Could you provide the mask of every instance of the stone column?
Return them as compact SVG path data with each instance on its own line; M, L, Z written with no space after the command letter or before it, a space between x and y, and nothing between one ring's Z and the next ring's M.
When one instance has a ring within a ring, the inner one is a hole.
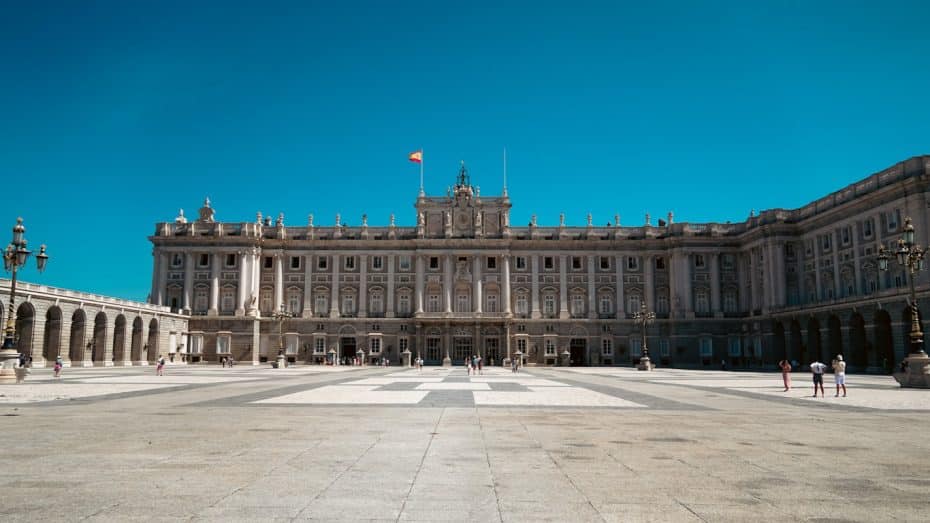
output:
M395 296L395 256L391 254L387 256L387 273L386 308L386 318L392 318L395 316L394 304Z
M155 303L159 305L165 305L166 290L167 284L169 260L169 255L165 252L158 252L158 266L157 287L155 296L156 300Z
M822 298L821 288L822 290L820 256L820 241L819 237L815 236L814 257L815 287L815 302L820 302Z
M453 280L452 255L446 255L444 258L444 268L443 275L444 279L443 286L444 287L443 291L444 311L448 314L452 313L452 288Z
M539 256L535 253L530 256L531 264L531 318L536 319L541 318L539 288Z
M835 229L831 232L832 242L832 259L833 269L834 291L834 299L838 299L841 295L841 288L840 268L838 252L839 248L839 237Z
M854 222L850 225L851 231L853 252L854 272L854 290L857 296L861 296L863 292L861 277L858 232L858 225Z
M424 311L424 297L425 277L424 256L417 253L415 261L415 269L416 273L415 278L415 310L416 314L422 314Z
M654 263L652 255L643 255L644 291L643 301L649 311L654 311L655 306L654 289ZM670 294L672 293L673 285L670 273L670 280L669 284ZM672 268L672 262L670 258L668 267ZM671 303L670 309L675 304ZM674 299L674 296L670 296L670 299ZM635 314L637 311L629 311Z
M598 317L596 293L595 256L589 254L587 257L588 265L588 312L588 317L593 319Z
M473 286L474 304L474 312L477 314L481 314L483 310L483 302L481 266L481 262L482 258L480 254L476 254L473 260L473 272L474 282Z
M501 287L502 291L501 301L503 302L503 313L508 316L512 314L511 301L511 288L510 265L510 254L502 254L502 261L503 265L502 270L502 277L503 283Z
M615 257L616 299L616 318L621 319L625 318L625 307L623 285L624 287L623 278L623 256L617 255Z
M359 294L358 313L359 317L367 317L367 266L368 256L363 254L364 255L359 255L360 273L359 282Z
M444 337L443 335L444 343L444 351L443 366L446 367L451 366L452 362L451 357L452 334L450 325L447 322L444 326Z
M339 281L340 275L340 269L339 262L341 257L337 254L332 254L332 269L331 292L330 317L334 318L339 317L340 306L339 301L339 297L340 285Z
M240 251L236 254L238 255L239 269L239 278L237 283L238 289L238 302L235 314L238 316L243 316L246 312L248 296L247 291L249 260L245 252Z
M304 285L303 306L301 314L301 318L311 318L313 315L313 287L312 282L313 260L313 256L309 254L304 257Z
M275 312L281 311L284 302L283 289L283 262L284 254L279 252L274 254L274 303L273 307Z
M560 255L559 260L560 297L559 316L560 318L565 319L569 317L568 304L567 273L567 255Z
M717 252L712 252L708 254L709 258L710 277L711 311L714 316L722 316L721 306L720 285L720 277L719 262L720 254Z
M759 256L756 248L751 248L749 251L750 260L749 261L749 275L751 291L751 312L761 308L761 302L759 294L758 271L758 262Z
M797 243L796 246L796 257L797 255L796 269L798 277L798 304L803 304L807 303L806 275L805 264L805 256L803 243L801 243L799 248Z
M259 305L261 282L261 251L257 248L253 248L251 255L251 270L250 293L254 300L251 304L248 314L256 316L260 316L260 303Z
M224 255L223 253L216 252L211 254L211 277L208 315L218 315L219 295L220 264Z
M774 281L775 282L773 306L781 308L785 306L787 302L787 283L785 262L784 255L784 242L778 242L773 245Z
M187 251L184 258L184 275L182 309L187 313L191 312L192 296L192 288L194 273L194 266L193 253Z
M694 317L693 283L692 272L694 263L691 255L683 253L679 256L679 279L683 296L685 317L690 318Z

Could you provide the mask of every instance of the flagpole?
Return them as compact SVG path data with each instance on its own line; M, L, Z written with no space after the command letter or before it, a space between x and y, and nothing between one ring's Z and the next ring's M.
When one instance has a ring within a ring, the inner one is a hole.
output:
M507 162L506 147L504 147L503 152L503 192L502 196L507 197Z
M421 147L420 152L420 191L420 196L425 196L424 185L424 175L423 154L423 150Z

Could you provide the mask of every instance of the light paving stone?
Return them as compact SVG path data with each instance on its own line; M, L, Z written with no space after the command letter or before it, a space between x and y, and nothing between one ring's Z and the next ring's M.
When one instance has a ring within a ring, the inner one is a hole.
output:
M375 391L376 386L326 386L320 388L257 401L254 403L263 404L416 404L429 393L421 391Z
M487 406L506 405L541 406L608 407L631 407L640 408L646 406L585 389L572 388L534 387L529 387L530 392L487 392L477 391L473 392L475 404Z
M416 387L417 390L457 390L472 391L491 390L490 386L486 383L424 383Z

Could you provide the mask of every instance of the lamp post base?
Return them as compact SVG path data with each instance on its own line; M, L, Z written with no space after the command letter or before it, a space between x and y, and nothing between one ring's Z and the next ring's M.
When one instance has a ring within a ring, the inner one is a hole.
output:
M0 384L9 384L16 383L17 379L15 370L18 362L19 355L14 349L8 349L4 350L0 350Z
M287 366L287 360L284 354L279 354L276 361L277 361L277 368L282 369L286 368Z
M641 357L637 366L637 370L644 371L651 371L654 367L649 357L646 356Z
M912 354L905 358L906 365L906 369L894 373L893 376L902 388L919 388L930 389L930 356L924 353Z

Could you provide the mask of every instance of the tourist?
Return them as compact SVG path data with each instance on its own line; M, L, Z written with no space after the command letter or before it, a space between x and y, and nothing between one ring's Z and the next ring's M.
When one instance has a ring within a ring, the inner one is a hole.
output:
M721 362L721 369L722 371L726 371L727 369L727 363L725 359L722 359Z
M826 368L826 365L818 361L816 361L810 365L811 370L813 374L813 380L814 392L813 397L817 396L818 384L821 392L821 397L824 397L823 378L823 374Z
M791 383L790 374L792 367L791 363L788 360L784 359L779 362L779 366L782 374L784 386L784 391L789 391Z
M60 355L55 358L57 359L56 360L54 366L54 377L56 378L60 378L62 367L63 369L63 361L61 356Z
M512 373L517 373L518 367L518 363L517 358L512 358L511 361Z
M845 376L846 364L843 360L843 356L838 354L836 358L832 363L832 367L834 371L836 390L835 396L838 398L841 386L843 391L843 397L846 397L847 393L846 394Z
M164 374L165 358L161 355L159 355L157 362L156 371L156 375L159 376L163 376Z
M482 358L483 357L479 356L477 358L477 366L479 376L481 373L482 375Z

